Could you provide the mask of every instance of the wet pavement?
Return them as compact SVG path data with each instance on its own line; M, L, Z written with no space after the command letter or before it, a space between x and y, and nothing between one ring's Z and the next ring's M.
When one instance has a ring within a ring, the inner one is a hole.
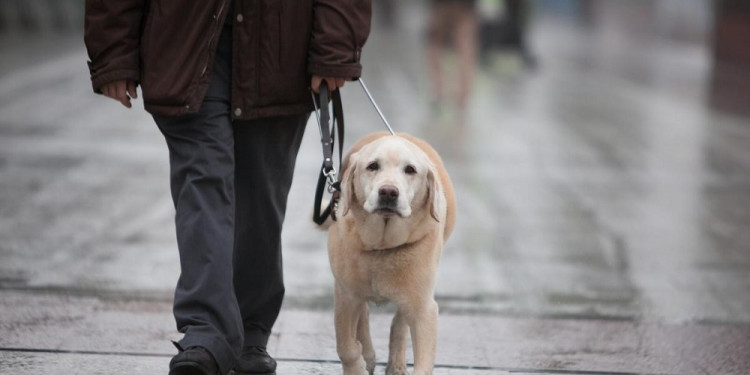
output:
M471 314L442 312L439 323L439 343L437 351L436 374L562 373L567 374L603 373L614 374L742 374L750 365L748 356L749 328L723 324L678 324L617 319L516 317L499 314ZM2 348L0 352L0 367L11 373L35 374L52 367L57 374L78 366L94 370L87 373L162 373L174 350L166 340L180 337L174 332L169 302L106 296L91 296L3 290L0 305L4 314ZM287 307L282 311L268 348L282 363L282 374L339 373L330 311L317 311ZM391 315L378 308L371 318L374 346L378 348L380 373L384 367ZM143 372L123 372L124 366L143 367ZM111 365L115 372L104 372Z
M527 71L514 55L499 55L480 69L465 118L451 105L431 102L422 51L424 15L414 3L398 15L408 20L389 30L377 25L366 48L364 79L396 129L427 138L442 155L456 187L459 204L458 225L445 250L438 276L437 297L441 310L436 374L750 374L750 120L710 110L705 97L711 69L710 51L703 45L646 40L611 32L585 33L580 26L560 19L544 19L535 24L532 44L541 64L537 70ZM171 293L179 273L168 182L167 151L162 137L138 100L130 111L91 93L80 34L0 35L0 321L0 374L74 373L163 373L174 350L168 340L178 338L170 312ZM332 325L332 281L325 249L325 237L309 220L320 155L317 127L310 123L300 152L283 236L287 298L269 348L280 360L280 374L338 373ZM344 88L348 143L383 126L356 84ZM373 315L373 334L379 358L386 358L389 307L377 307Z

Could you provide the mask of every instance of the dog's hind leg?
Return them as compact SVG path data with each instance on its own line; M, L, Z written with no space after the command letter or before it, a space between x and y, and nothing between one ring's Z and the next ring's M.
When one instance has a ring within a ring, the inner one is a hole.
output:
M369 324L369 307L367 303L363 303L358 323L357 332L357 336L362 346L362 354L366 364L366 368L370 375L373 375L376 363L376 354L372 342Z
M390 336L389 351L389 358L386 370L386 375L408 375L406 364L406 356L408 328L407 322L400 308L392 320Z

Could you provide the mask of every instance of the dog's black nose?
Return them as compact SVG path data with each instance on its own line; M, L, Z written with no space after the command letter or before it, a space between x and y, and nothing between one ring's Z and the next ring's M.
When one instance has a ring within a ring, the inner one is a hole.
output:
M379 197L382 202L387 203L391 203L395 202L398 198L399 192L398 188L392 185L385 185L379 188Z

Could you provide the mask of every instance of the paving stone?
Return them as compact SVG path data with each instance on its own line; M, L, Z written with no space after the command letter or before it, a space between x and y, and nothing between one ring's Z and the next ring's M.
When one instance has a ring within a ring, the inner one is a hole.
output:
M707 368L711 374L743 374L750 366L750 325L703 323L668 323L656 321L605 320L593 318L564 319L560 318L516 317L481 314L442 314L439 319L436 367L461 374L467 369L486 371L542 371L662 374L700 374ZM0 351L32 351L143 357L159 356L168 357L176 352L168 340L180 338L174 333L170 302L90 296L15 291L0 291ZM269 352L283 361L326 364L337 360L332 311L319 311L283 309L269 344ZM384 307L372 307L371 330L379 362L386 362L391 311ZM408 349L408 362L413 357Z
M56 375L98 375L121 374L166 374L169 364L170 357L166 356L110 355L102 354L60 353L38 352L0 351L0 374L29 375L43 374ZM289 361L282 360L278 361L277 374L284 375L323 375L340 374L342 371L339 363L298 360ZM504 375L510 373L500 370L490 370L455 368L436 368L434 375ZM375 374L384 374L384 369L380 368Z

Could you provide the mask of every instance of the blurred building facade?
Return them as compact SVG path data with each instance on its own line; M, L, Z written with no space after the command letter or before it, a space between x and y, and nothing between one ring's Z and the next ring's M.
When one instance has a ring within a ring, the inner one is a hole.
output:
M713 48L714 64L711 93L711 102L716 108L750 116L750 38L750 2L741 0L725 0L716 2L716 19Z
M2 0L0 4L0 32L5 34L47 32L78 32L83 28L84 0Z
M479 33L482 52L494 46L515 48L531 66L534 62L534 45L529 46L527 34L533 31L534 22L542 18L563 18L576 23L592 34L603 34L647 42L655 37L678 44L701 46L705 50L711 66L706 78L706 101L715 108L737 114L750 115L750 70L750 45L747 38L750 33L750 2L743 0L654 0L632 1L604 0L477 0L480 17L486 17L499 9L504 13L502 26L485 20ZM0 4L0 35L6 38L25 33L37 34L52 33L80 33L83 27L85 0L2 0ZM396 23L401 2L392 0L374 0L374 10L380 21L387 25ZM415 0L426 5L428 0Z
M536 0L534 4L538 15L556 18L574 19L590 34L615 35L614 39L634 41L642 46L665 41L679 48L701 48L709 64L704 78L706 103L715 109L742 116L750 116L750 43L747 38L750 33L750 2L743 0L659 0L637 1L593 0ZM636 54L640 49L631 53Z

